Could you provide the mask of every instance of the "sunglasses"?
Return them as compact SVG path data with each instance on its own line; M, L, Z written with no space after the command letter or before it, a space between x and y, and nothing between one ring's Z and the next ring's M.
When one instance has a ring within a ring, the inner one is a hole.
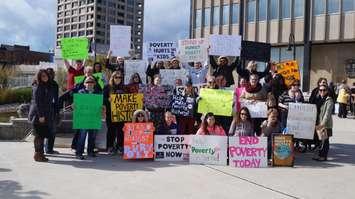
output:
M247 115L246 113L240 113L240 115L248 116Z
M122 79L122 76L114 76L114 79Z
M294 84L291 86L300 86L300 84Z

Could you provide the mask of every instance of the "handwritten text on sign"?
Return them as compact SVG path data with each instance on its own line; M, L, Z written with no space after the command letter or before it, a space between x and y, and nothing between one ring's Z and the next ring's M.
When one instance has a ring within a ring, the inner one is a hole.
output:
M241 50L241 38L238 34L237 36L233 35L211 35L210 38L210 46L209 54L212 55L232 56L240 56Z
M63 38L60 40L61 44L62 56L64 59L70 59L75 60L86 59L88 55L88 39L86 38Z
M289 86L291 85L293 80L296 79L296 80L300 80L300 76L299 67L297 61L286 61L288 62L284 62L277 64L277 73L282 75L284 77L286 85Z
M206 60L207 60L207 56L208 40L204 39L187 39L185 40L180 40L179 43L179 57L182 62L202 62Z
M110 51L111 49L113 55L116 56L129 56L129 52L131 45L131 26L111 25L110 28Z
M143 94L133 93L135 94L114 94L110 96L111 102L111 112L112 120L113 122L132 121L132 117L134 112L135 111L143 108Z
M267 167L267 137L229 137L229 147L230 165L234 167L247 168L254 168Z
M125 60L124 67L124 80L125 84L133 83L129 81L131 79L133 74L138 73L143 83L145 81L146 77L146 71L147 65L146 61L142 60Z
M287 121L287 126L289 134L293 134L295 138L309 139L313 139L316 121L317 115L317 110L316 105L312 104L290 103L289 104L289 109Z
M172 113L179 116L193 116L194 109L195 103L195 99L190 97L186 97L181 95L174 95L172 99L172 103L171 107L172 109Z
M267 107L266 102L254 102L246 100L247 101L241 102L240 106L248 108L249 112L250 112L251 118L266 118L267 116Z
M169 135L157 135L155 136L154 147L156 155L155 160L158 161L182 161L187 160L189 159L190 139L191 135L177 135L173 136Z
M123 130L124 132L124 154L123 158L126 159L138 159L153 158L154 154L153 153L153 132L155 129L153 123L125 123Z

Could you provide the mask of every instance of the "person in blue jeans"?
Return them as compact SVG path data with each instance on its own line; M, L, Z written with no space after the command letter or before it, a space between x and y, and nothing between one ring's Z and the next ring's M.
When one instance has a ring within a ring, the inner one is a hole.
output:
M88 156L92 157L96 157L96 154L94 153L96 136L97 130L93 129L80 129L79 131L78 138L76 146L76 157L81 160L85 159L85 157L83 156L85 145L86 136L88 135L88 141L87 152ZM95 86L96 82L94 77L90 76L89 76L85 79L84 84L84 88L78 91L78 93L95 94L101 94L101 91L95 90Z

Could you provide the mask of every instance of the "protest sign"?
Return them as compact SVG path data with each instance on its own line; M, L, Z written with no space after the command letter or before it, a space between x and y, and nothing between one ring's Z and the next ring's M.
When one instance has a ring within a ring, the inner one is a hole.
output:
M203 88L200 91L200 98L198 105L198 113L202 113L205 114L209 112L211 112L215 114L213 115L226 116L230 116L232 115L233 95L233 91L231 90L209 89Z
M240 56L241 50L241 36L237 35L210 35L209 40L210 38L210 45L209 54L211 55L230 56Z
M98 83L102 90L104 87L103 74L101 73L97 73L93 74L93 75L96 79ZM74 82L75 80L75 84L80 84L78 83L84 82L85 76L76 76Z
M189 160L190 140L191 136L189 135L155 135L154 143L154 147L156 156L155 157L155 161L185 161Z
M159 71L162 78L161 83L163 85L170 85L175 86L175 82L178 78L179 79L183 82L181 83L184 84L188 81L188 71L184 69L162 69Z
M242 47L241 54L241 58L245 60L252 60L262 62L268 62L270 61L271 53L271 44L267 43L256 42L250 41L242 41Z
M171 42L167 41L163 42L156 41L158 42L149 42L146 44L146 48L145 50L148 58L150 58L154 60L169 60L177 56L177 43L175 42Z
M284 77L286 85L289 86L291 85L293 80L296 79L296 80L300 80L300 74L299 67L297 61L285 61L287 62L283 62L276 65L277 69L277 73L282 75Z
M80 60L86 59L88 56L88 39L86 38L81 37L79 38L64 38L60 39L61 51L62 57L63 59Z
M312 104L294 103L289 103L288 115L287 120L287 124L288 134L293 134L295 138L308 139L313 139L315 128L316 121L317 117L317 110L316 105Z
M230 160L229 164L233 167L246 168L256 168L267 167L267 160L268 162L267 153L267 137L229 137L229 156Z
M153 146L153 133L155 129L153 123L125 123L123 130L124 132L124 154L123 159L141 159L152 158L154 157Z
M280 134L278 135L273 135L272 146L272 162L273 166L287 166L292 167L294 164L294 150L293 135L284 135Z
M138 93L139 91L139 84L127 84L129 85L124 85L123 89L124 91L124 93Z
M199 94L201 88L205 87L208 84L195 84L194 86L193 84L193 89L196 94ZM176 86L176 87L175 91L177 95L185 95L185 86Z
M209 135L209 136L195 135L191 136L191 147L190 151L189 162L195 164L201 164L222 165L226 165L227 163L227 142L228 137L226 136L213 136Z
M173 114L180 116L193 116L195 104L195 99L190 97L186 97L182 95L173 95L172 100L171 110Z
M267 107L266 102L253 102L248 100L240 102L240 106L241 108L244 107L248 108L249 111L251 115L251 118L266 118L267 116Z
M209 44L207 39L199 38L201 39L191 39L179 40L179 57L181 62L204 62L208 57L207 49Z
M111 102L111 112L112 122L132 121L133 114L135 111L139 109L143 109L143 94L139 93L134 93L132 94L113 94L110 96Z
M132 77L133 74L138 73L143 83L144 82L146 81L146 73L147 65L146 61L142 60L125 60L124 67L124 80L125 84L129 84L131 82L129 82Z
M115 56L129 56L129 52L131 48L131 26L111 25L110 28L110 50L112 51L112 55Z
M102 117L103 97L102 95L94 94L74 94L74 103L73 124L73 129L101 129L102 123L101 121Z
M153 86L150 85L140 88L140 92L143 92L144 94L144 106L149 109L162 108L168 108L170 107L171 97L163 86Z

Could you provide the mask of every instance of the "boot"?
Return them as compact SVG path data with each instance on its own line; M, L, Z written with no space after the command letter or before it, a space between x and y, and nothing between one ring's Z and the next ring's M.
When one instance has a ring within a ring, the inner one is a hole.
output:
M39 152L35 152L34 159L36 162L48 162L48 160L44 155L43 153Z
M40 153L40 157L43 162L48 162L49 159L45 157L44 153L42 153L44 152Z

